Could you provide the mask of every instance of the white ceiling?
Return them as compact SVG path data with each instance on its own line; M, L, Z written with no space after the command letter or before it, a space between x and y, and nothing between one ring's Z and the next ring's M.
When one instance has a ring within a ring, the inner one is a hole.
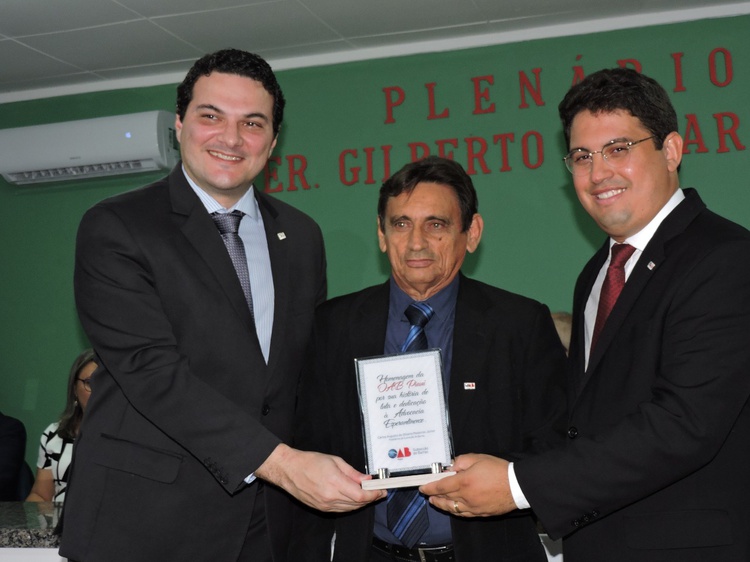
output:
M0 103L91 90L179 81L190 64L202 54L231 46L260 53L277 69L448 49L602 30L750 13L750 2L723 0L627 0L623 2L563 0L254 0L0 0Z

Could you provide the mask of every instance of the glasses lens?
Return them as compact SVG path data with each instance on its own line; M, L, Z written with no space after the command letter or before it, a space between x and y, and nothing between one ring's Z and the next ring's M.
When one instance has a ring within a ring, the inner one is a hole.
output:
M611 166L618 166L622 165L626 162L630 152L630 145L626 142L617 142L606 146L602 151L603 156Z
M575 150L567 155L564 160L568 170L575 175L585 173L590 169L591 159L591 153L581 150Z

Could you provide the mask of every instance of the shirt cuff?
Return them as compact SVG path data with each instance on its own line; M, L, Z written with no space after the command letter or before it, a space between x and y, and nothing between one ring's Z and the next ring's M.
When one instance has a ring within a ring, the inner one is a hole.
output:
M255 473L252 473L246 477L244 481L248 484L251 484L256 478L257 477L253 474Z
M514 463L510 462L508 466L508 475L509 487L514 501L518 509L527 509L531 507L522 491L515 474Z

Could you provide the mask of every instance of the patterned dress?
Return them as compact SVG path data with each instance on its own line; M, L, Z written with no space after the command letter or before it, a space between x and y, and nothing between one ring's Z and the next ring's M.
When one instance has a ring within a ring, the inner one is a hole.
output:
M69 439L62 438L57 435L58 423L56 422L51 424L46 428L41 437L39 455L37 466L40 469L47 469L52 471L55 490L53 498L53 502L63 502L67 483L72 455L73 441Z

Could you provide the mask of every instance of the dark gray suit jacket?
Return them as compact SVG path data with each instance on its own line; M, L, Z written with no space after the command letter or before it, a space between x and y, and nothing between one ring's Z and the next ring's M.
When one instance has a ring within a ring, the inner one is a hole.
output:
M280 442L291 438L295 391L309 338L315 306L325 300L325 259L321 231L311 219L288 205L256 192L266 231L275 289L275 312L269 362L266 366L238 278L214 223L177 165L168 177L152 185L105 200L88 211L81 222L76 248L75 294L81 323L97 354L101 366L93 376L92 394L75 448L71 479L66 497L61 554L80 561L236 560L249 525L257 484L247 486L243 480L262 463ZM278 491L266 485L266 513L271 540L277 554L286 548L289 508Z
M636 264L584 370L583 310L595 279L608 254L607 242L581 272L575 291L573 335L571 345L572 372L568 446L560 451L522 460L515 467L519 483L541 521L553 537L564 536L564 562L693 561L745 562L750 559L750 402L750 232L708 211L696 192L688 188L685 199L664 220Z
M541 446L556 421L564 411L564 352L547 308L540 303L461 276L456 306L449 400L449 409L456 454L475 452L513 458L523 451ZM312 372L304 377L300 394L296 441L299 446L339 455L360 471L366 469L353 358L383 355L389 304L389 283L384 284L326 302L316 313ZM468 520L453 517L451 523L458 562L485 560L546 561L533 519L528 513L523 516ZM374 507L370 506L349 515L326 516L301 508L295 515L292 550L292 560L329 560L331 534L336 531L336 562L367 561L373 536ZM464 388L464 382L475 382L475 389Z

